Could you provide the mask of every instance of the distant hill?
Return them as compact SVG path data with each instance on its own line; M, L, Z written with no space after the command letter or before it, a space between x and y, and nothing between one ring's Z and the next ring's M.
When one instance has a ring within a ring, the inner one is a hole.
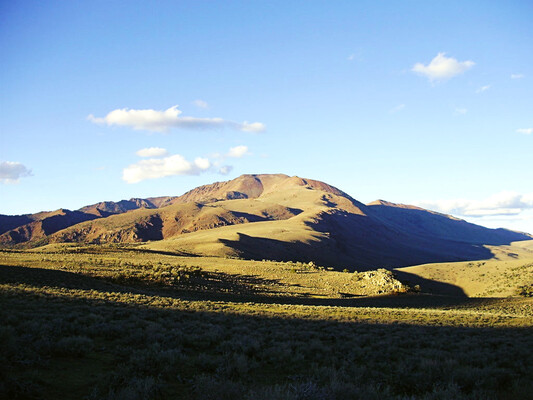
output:
M152 209L157 207L153 202L147 199L133 198L129 200L122 200L118 202L106 201L83 207L78 211L85 213L95 215L99 217L106 217L114 214L118 214L137 209L142 208L147 208Z
M41 240L46 238L56 232L84 221L90 220L98 217L78 211L72 211L64 209L60 209L52 212L44 212L19 216L10 216L0 215L0 245L8 245Z
M57 242L105 243L145 243L142 247L153 250L174 251L192 254L278 260L311 261L324 265L343 266L360 269L378 267L397 267L425 263L476 260L490 258L492 252L484 245L500 245L533 238L531 235L500 229L488 229L453 217L412 206L400 205L380 200L366 205L357 201L342 191L323 182L280 174L266 175L243 175L233 180L201 186L179 196L124 200L117 202L103 202L84 207L77 211L59 210L55 212L20 216L0 216L0 246L32 246Z

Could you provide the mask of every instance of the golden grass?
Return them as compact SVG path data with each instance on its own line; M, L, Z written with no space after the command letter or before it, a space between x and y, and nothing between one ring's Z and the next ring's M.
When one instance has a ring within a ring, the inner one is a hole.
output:
M486 246L494 255L492 259L478 261L428 264L396 269L429 280L448 283L462 289L469 297L504 297L516 295L520 287L533 284L533 241L523 241L521 242L514 242L509 246Z

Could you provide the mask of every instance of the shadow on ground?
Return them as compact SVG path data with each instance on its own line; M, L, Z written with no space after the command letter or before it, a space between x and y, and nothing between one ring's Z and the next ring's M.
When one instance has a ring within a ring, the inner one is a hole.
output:
M269 238L257 237L238 232L238 240L219 239L220 242L237 252L241 258L256 260L297 261L307 262L312 261L319 265L359 271L382 267L395 268L428 263L485 260L493 257L492 252L481 244L464 243L434 238L411 236L396 232L381 230L377 227L363 231L364 223L359 220L367 217L348 214L344 215L328 216L311 227L318 232L312 242L293 241L289 242Z
M431 282L437 285L444 294L438 295L420 293L389 295L383 295L371 297L327 298L319 298L304 294L300 296L289 296L284 293L283 284L276 280L268 280L246 275L233 275L222 273L206 273L203 277L192 280L185 285L177 286L157 286L146 284L118 284L109 279L85 275L67 271L62 271L40 268L30 268L18 266L0 266L0 283L22 284L40 287L60 287L68 289L95 290L106 292L116 292L142 294L191 300L200 300L303 305L354 307L383 307L406 308L446 307L462 305L473 305L485 302L487 299L480 299L468 298L460 288L445 283ZM401 279L413 280L424 286L424 279L414 280L415 275L403 273Z

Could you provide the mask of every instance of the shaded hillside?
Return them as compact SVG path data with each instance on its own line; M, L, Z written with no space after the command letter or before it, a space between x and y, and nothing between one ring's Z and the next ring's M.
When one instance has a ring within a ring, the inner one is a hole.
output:
M360 270L381 267L394 267L433 262L488 259L492 257L491 251L484 246L445 240L433 237L419 237L390 227L375 219L366 215L358 215L337 210L319 213L315 218L303 221L303 225L293 224L291 228L286 224L281 224L228 227L217 232L198 233L147 245L150 249L179 249L183 251L216 256L230 255L251 259L266 259L286 261L312 261L318 264Z
M61 230L81 222L97 218L96 216L78 211L72 211L64 209L60 209L53 212L41 213L19 217L15 216L18 222L22 224L12 229L5 231L0 236L0 245L12 245L23 242L34 241L40 240ZM3 230L5 229L2 224Z
M23 225L30 223L34 221L31 214L25 215L0 215L0 235L11 230Z
M514 241L525 240L532 237L529 235L504 229L491 229L470 223L452 216L439 213L408 205L399 204L378 200L367 205L369 213L397 229L408 232L412 235L423 237L431 237L458 242L462 242L475 244L496 245L509 244Z

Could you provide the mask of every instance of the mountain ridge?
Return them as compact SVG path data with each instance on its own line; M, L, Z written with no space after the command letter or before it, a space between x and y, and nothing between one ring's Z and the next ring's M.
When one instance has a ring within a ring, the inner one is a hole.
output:
M19 216L0 216L0 247L33 247L47 243L64 242L97 243L144 243L143 247L154 250L183 251L191 254L319 262L325 265L350 265L366 268L373 266L396 267L422 263L481 259L490 255L485 245L507 244L513 241L532 239L532 235L501 229L491 229L472 224L458 218L417 207L378 200L365 205L344 192L324 182L281 174L247 174L231 180L197 187L179 196L167 196L144 199L136 198L114 202L107 201L86 206L74 211L64 210Z

